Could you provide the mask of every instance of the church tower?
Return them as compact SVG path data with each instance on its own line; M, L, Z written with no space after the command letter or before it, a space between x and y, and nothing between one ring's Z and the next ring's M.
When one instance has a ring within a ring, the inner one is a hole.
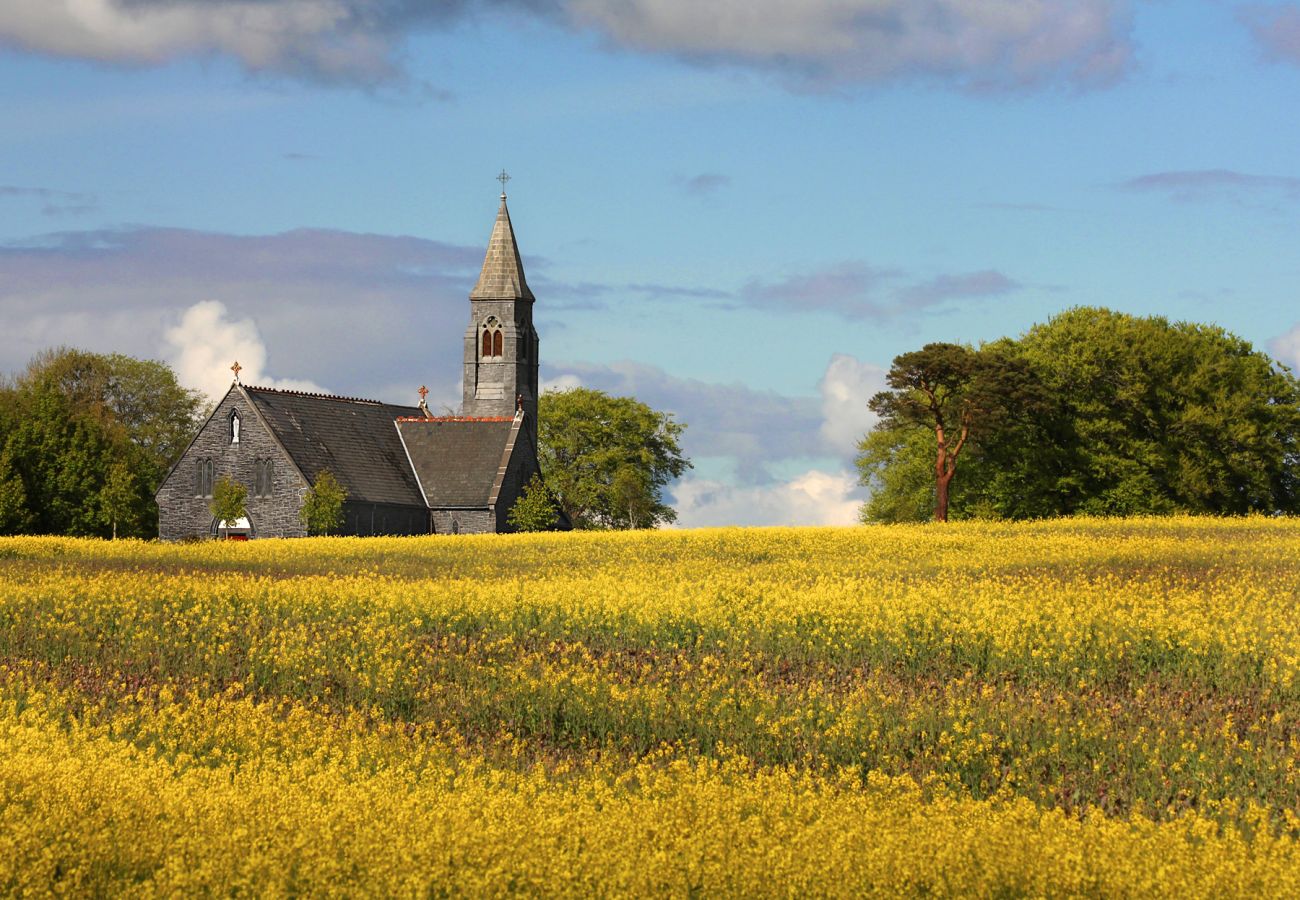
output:
M464 360L463 415L478 417L513 417L520 406L524 410L529 434L536 435L539 374L538 365L539 340L533 325L533 295L527 284L506 203L504 184L508 178L503 171L501 178L503 185L499 208L478 282L470 294L470 323L465 335Z

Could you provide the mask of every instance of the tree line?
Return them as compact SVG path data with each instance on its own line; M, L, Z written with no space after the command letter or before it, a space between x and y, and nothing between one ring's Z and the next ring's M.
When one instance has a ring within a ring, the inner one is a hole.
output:
M1022 334L978 346L938 342L896 357L887 376L888 387L868 402L880 419L859 445L858 469L871 494L861 513L865 522L893 522L956 518L1036 518L1074 515L1213 514L1293 514L1300 511L1300 384L1290 371L1242 339L1216 326L1129 315L1102 308L1076 307Z
M1060 314L1019 336L982 344L934 343L896 357L887 376L888 388L868 400L879 420L860 444L856 465L870 493L861 517L869 522L1091 515L1300 513L1300 384L1292 373L1248 342L1216 326L1081 307ZM156 490L209 412L202 395L182 387L164 363L62 348L41 353L18 375L0 381L0 532L152 537L157 534ZM663 491L692 465L679 446L685 425L637 400L579 388L543 394L539 402L538 444L544 480L532 481L508 517L516 530L548 529L559 517L579 529L647 528L676 520ZM330 531L343 498L326 491L310 510L312 531Z

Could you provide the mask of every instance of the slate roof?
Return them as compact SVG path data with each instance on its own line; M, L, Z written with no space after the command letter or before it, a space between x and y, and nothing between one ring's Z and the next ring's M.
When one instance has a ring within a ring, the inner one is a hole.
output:
M431 508L486 508L490 505L499 470L516 424L514 419L502 418L471 419L455 417L438 419L416 419L397 421L396 426Z
M245 386L243 390L303 474L313 483L322 469L329 469L347 490L350 500L423 507L425 503L393 424L398 417L421 414L417 408L345 397ZM490 468L495 475L496 463Z
M470 299L503 299L508 300L525 299L531 301L535 299L526 282L522 265L507 207L505 195L501 195L501 203L489 242L481 273L476 285L470 294Z

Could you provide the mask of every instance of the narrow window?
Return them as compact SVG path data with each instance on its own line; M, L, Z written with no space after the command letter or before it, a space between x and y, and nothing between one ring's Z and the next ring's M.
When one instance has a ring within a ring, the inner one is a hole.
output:
M230 419L230 441L231 445L240 443L240 419L237 412L232 412Z
M273 493L273 460L269 458L263 461L263 479L264 497L271 497Z
M502 333L499 329L493 332L492 340L493 344L493 356L498 357L503 356L503 338Z
M492 333L488 330L484 329L482 336L482 348L481 355L484 357L488 357L492 356Z
M211 459L201 459L196 461L195 492L197 497L212 497L214 465Z

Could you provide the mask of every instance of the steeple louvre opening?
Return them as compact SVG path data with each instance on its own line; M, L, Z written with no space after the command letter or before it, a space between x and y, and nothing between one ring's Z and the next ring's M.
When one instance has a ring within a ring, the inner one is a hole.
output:
M502 357L504 345L503 334L499 320L494 316L490 316L484 323L482 328L481 351L481 357L486 359Z

